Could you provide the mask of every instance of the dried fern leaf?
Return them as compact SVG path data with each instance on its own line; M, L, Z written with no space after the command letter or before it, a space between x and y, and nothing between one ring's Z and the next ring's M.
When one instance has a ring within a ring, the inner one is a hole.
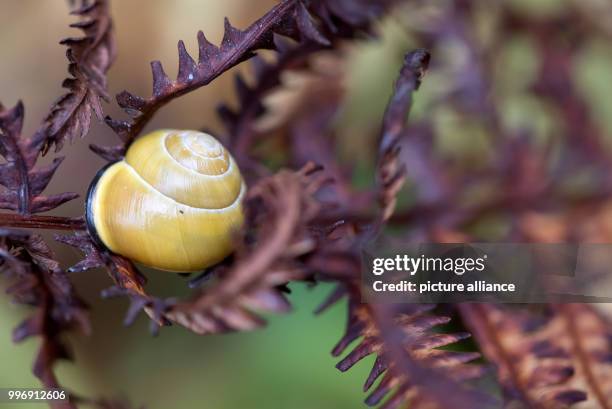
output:
M399 309L395 310L389 322L396 333L392 335L385 333L372 304L362 303L352 291L349 299L347 328L344 335L332 351L333 356L339 356L350 350L337 365L338 370L347 371L363 359L371 355L376 355L376 360L364 385L364 391L371 392L365 402L372 407L383 402L382 409L408 407L413 408L444 408L449 407L444 398L431 391L432 385L441 391L445 388L446 382L458 391L455 397L456 408L467 407L461 401L462 397L467 402L474 403L474 398L481 394L460 388L460 384L481 377L485 367L470 363L480 357L477 352L457 352L438 348L449 346L469 337L469 333L445 333L435 331L436 327L449 322L450 318L433 314L434 305L404 305ZM431 384L417 375L421 371L438 373L438 379ZM490 407L490 397L483 395L482 407ZM404 367L400 362L407 358L411 364L409 368ZM340 293L336 290L333 295L334 300L339 299ZM357 344L349 350L349 346L358 339ZM397 359L397 354L401 354L401 360ZM380 379L378 386L374 384Z
M197 35L199 55L196 60L187 52L183 41L178 41L179 68L176 80L170 79L159 61L153 61L151 65L153 77L152 95L146 99L125 91L117 95L117 103L132 117L127 120L115 120L107 117L106 122L118 135L124 143L115 149L124 152L127 147L141 132L157 110L172 100L207 84L234 66L255 56L258 50L267 49L282 51L282 42L278 37L288 37L303 44L320 48L331 46L333 40L352 37L368 28L370 23L384 12L393 1L359 1L359 11L355 10L355 6L327 0L308 1L300 0L283 0L263 16L244 30L234 27L226 18L224 36L219 46L210 43L201 30ZM222 108L221 113L226 123L231 122L236 115L228 109ZM237 80L243 99L247 99L250 91L244 82ZM94 146L94 150L106 153L105 148Z
M71 13L78 16L80 21L70 25L83 31L84 36L66 38L60 42L68 47L66 54L69 63L68 70L71 76L63 81L63 87L70 90L55 102L34 137L36 141L42 145L43 155L54 144L56 151L60 150L65 142L84 137L89 131L92 113L100 120L104 118L101 100L109 101L106 74L115 58L116 50L112 20L110 16L110 6L108 0L97 0L88 5L85 1L81 7Z
M40 337L41 342L33 368L34 373L46 388L59 388L60 386L54 371L55 364L61 359L71 359L71 355L66 344L60 338L61 333L76 328L87 334L91 332L85 304L75 293L73 288L65 273L60 267L53 254L44 241L38 236L2 229L0 233L0 272L8 276L10 286L7 291L17 303L27 304L36 308L36 312L17 326L13 332L13 340L17 343L34 336ZM56 402L54 408L63 409L76 409L75 404L69 401Z
M290 309L290 305L279 288L288 282L304 278L308 274L296 260L312 251L315 245L315 238L309 230L308 225L318 212L320 206L313 196L319 186L319 178L312 173L317 169L312 165L308 165L299 172L282 171L261 181L250 189L246 199L248 225L246 230L251 237L247 242L243 241L237 250L234 263L226 268L214 285L203 290L191 300L173 305L166 315L167 318L201 334L254 329L265 323L254 311L285 312ZM255 243L249 246L251 240Z
M583 408L595 408L608 409L612 408L612 328L610 322L590 305L584 304L567 304L557 306L555 309L564 323L566 337L561 338L568 350L574 364L575 374L573 382L575 386L587 392L587 400L579 406Z
M555 314L538 321L537 315L529 311L487 304L461 304L459 309L464 320L473 333L481 348L485 357L496 366L499 381L503 388L506 399L510 402L516 401L528 408L555 409L566 408L586 399L586 393L572 386L572 381L577 369L568 348L568 335L566 325L563 318Z
M64 158L56 158L51 165L41 168L35 167L40 150L40 143L34 138L24 138L21 134L24 116L24 107L20 101L13 109L5 109L0 103L0 154L7 162L0 164L0 185L7 189L0 192L0 208L12 210L24 215L48 211L79 196L73 193L64 193L56 195L46 196L42 194Z

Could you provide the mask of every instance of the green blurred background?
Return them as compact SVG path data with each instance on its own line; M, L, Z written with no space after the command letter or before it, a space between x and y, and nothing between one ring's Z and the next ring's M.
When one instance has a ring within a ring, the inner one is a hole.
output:
M268 328L250 333L200 337L177 327L163 329L158 337L150 337L144 317L127 329L121 324L128 303L124 300L100 300L99 292L111 284L102 270L73 276L79 291L91 306L93 333L89 338L76 334L69 340L74 349L75 363L61 363L58 374L63 384L85 396L124 396L135 404L154 409L171 408L257 409L363 408L361 386L374 360L370 357L345 374L339 373L329 352L343 333L346 315L344 302L317 318L311 313L331 289L327 284L312 288L299 284L291 285L294 314L269 317ZM111 95L126 89L140 95L150 95L149 61L159 58L170 76L176 75L176 41L181 38L195 54L197 29L201 29L217 44L222 37L223 17L228 15L235 26L243 28L269 8L274 1L224 0L119 0L112 2L119 55L108 76ZM52 101L63 92L59 86L66 75L65 49L57 41L78 33L67 26L73 21L63 0L0 0L0 100L8 107L23 99L26 107L25 135L33 133ZM343 156L358 164L357 184L371 182L371 145L404 52L415 46L404 27L414 22L408 9L380 23L381 38L374 42L359 42L347 51L346 104L334 123L340 138L361 141L340 148ZM530 42L518 35L508 41L499 62L496 97L503 106L504 127L525 127L543 139L555 137L555 114L528 95L527 86L533 78L537 61ZM452 44L433 51L442 69L431 73L418 95L414 117L434 116L439 127L436 144L440 155L469 162L482 155L488 136L479 131L478 124L462 122L443 107L429 112L428 103L451 88L447 75L457 62L457 51ZM596 35L587 43L575 69L579 83L601 126L612 130L612 54L608 37ZM235 100L230 72L209 86L179 99L160 111L149 127L221 129L214 108L221 101ZM0 387L37 387L39 383L30 372L38 340L33 338L18 346L11 343L11 329L30 312L27 308L10 304L6 296L0 299ZM110 144L115 138L105 126L95 123L87 139L65 147L61 154L67 158L47 191L85 192L91 178L105 162L87 149L88 143ZM185 294L185 278L153 271L150 275L152 292L161 295ZM552 14L580 0L512 0L513 6L527 13ZM54 248L66 266L78 261L78 251L55 244ZM83 201L77 200L61 207L54 214L74 216L82 214ZM476 28L486 41L489 8L484 7L482 25ZM122 116L114 105L106 107L110 116ZM27 409L29 404L0 405L4 408Z

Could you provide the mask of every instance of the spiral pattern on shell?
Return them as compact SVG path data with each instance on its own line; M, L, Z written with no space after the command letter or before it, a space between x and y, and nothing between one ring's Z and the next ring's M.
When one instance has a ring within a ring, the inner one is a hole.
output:
M216 139L205 133L186 130L158 130L138 139L129 148L124 159L100 171L90 188L87 201L87 221L90 232L112 251L146 265L169 271L197 271L221 261L232 251L232 234L243 224L242 199L246 189L238 167L231 155Z

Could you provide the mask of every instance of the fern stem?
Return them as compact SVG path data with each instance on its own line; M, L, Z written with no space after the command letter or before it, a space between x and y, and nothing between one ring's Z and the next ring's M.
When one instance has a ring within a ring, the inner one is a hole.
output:
M490 319L486 305L474 304L460 304L459 310L463 318L471 329L475 337L484 348L482 353L508 372L508 380L512 385L520 400L530 408L537 408L542 407L535 402L531 398L515 364L515 360L505 347L501 338L495 325Z
M85 221L81 218L72 218L53 216L42 216L30 215L26 216L18 214L0 213L0 228L10 227L19 228L47 229L56 230L85 230Z
M575 310L575 305L560 305L559 308L565 319L569 334L573 341L573 349L578 359L578 362L586 379L586 381L602 409L612 409L606 396L601 386L597 375L593 372L592 367L593 362L583 342L583 338L577 325L576 320L581 318Z

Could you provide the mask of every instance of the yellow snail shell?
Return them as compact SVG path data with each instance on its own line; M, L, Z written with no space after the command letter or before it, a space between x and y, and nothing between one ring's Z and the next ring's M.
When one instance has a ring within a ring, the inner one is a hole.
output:
M110 250L140 263L162 270L181 272L197 271L219 262L232 252L232 233L241 227L243 220L242 201L246 188L236 162L225 148L213 137L204 133L187 130L158 130L136 140L129 148L124 159L101 170L89 189L86 208L87 225L90 233Z

